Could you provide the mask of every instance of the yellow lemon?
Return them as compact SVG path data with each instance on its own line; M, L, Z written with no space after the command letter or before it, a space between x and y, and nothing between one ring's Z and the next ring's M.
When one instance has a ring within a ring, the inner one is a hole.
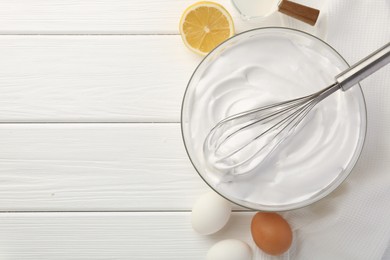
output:
M205 55L225 40L234 35L234 27L232 18L226 9L219 4L213 2L203 1L202 2L198 2L188 7L183 14L180 21L180 32L183 40L186 46L198 54Z

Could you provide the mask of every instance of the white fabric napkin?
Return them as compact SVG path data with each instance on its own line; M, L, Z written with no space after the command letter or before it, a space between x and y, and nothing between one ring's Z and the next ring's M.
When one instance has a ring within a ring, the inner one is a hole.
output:
M342 260L379 260L383 258L387 248L390 244L390 64L380 71L362 81L361 85L366 99L368 114L368 129L365 146L362 154L352 173L340 187L326 198L308 207L293 211L282 213L294 228L294 242L290 251L284 255L276 258L270 257L256 250L255 259ZM325 5L318 6L320 1L298 1L321 9L321 20L318 28L313 29L298 22L290 22L290 26L312 32L323 38L330 43L351 65L386 43L390 41L390 0L328 0Z

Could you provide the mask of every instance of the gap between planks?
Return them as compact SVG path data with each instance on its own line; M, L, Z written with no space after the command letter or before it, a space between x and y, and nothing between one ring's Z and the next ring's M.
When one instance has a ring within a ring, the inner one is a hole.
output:
M103 213L190 213L193 211L191 210L97 210L68 210L64 211L52 210L42 210L40 211L0 211L0 214L6 214L10 213L14 214L24 214L47 213L51 213L55 214L60 213L98 213L96 214ZM257 212L256 210L250 209L234 209L233 207L232 212L232 213L251 212Z
M108 36L106 37L113 36L177 36L181 34L177 33L157 33L159 32L153 33L145 33L143 34L137 33L92 33L52 33L48 34L36 33L19 33L15 34L9 33L1 33L0 31L0 36L79 36L83 37L94 36Z
M178 124L182 123L180 121L174 122L176 121L164 122L142 121L126 122L109 122L111 121L103 122L98 121L92 122L86 122L69 121L65 121L41 122L27 122L29 121L23 122L15 122L9 121L11 122L0 122L0 125L12 124L16 124L21 125L25 124L29 125L34 124Z

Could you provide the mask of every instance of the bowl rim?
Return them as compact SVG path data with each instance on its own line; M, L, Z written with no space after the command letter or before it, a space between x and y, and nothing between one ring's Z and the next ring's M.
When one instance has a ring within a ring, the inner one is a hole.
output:
M319 41L326 45L331 50L349 67L351 66L337 50L328 43L316 36L301 30L280 26L271 26L267 27L261 27L248 30L238 33L217 45L213 50L209 52L195 68L188 82L181 102L180 123L181 135L187 156L196 172L207 185L215 192L228 201L234 204L247 209L255 211L274 212L283 212L303 208L320 201L339 188L341 185L354 170L358 161L359 161L366 143L367 129L368 125L367 108L365 97L361 87L360 83L357 84L360 91L364 110L362 114L365 120L364 125L362 128L363 133L360 147L354 163L350 168L349 172L345 174L340 178L336 178L336 180L323 189L323 193L313 199L308 199L304 201L280 206L270 206L262 205L262 208L257 208L242 204L229 198L225 195L224 195L212 186L202 175L196 166L188 150L187 144L184 136L183 121L183 110L188 90L194 76L202 64L222 46L240 36L246 34L257 31L269 30L270 29L291 31L295 33L300 33Z

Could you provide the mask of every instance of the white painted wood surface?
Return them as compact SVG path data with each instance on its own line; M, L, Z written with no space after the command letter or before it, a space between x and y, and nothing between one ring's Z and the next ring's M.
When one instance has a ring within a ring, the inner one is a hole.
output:
M211 246L222 239L234 238L243 240L251 244L249 229L250 221L253 213L234 213L226 228L214 235L205 237L197 234L190 227L190 214L186 212L145 213L138 212L136 213L17 213L0 214L0 259L15 260L25 259L32 260L47 260L92 259L96 260L105 259L126 259L136 260L140 259L191 260L202 260Z
M181 139L180 124L171 124L0 124L0 211L129 211L152 210L189 210L197 197L208 189L189 162Z
M59 36L0 36L0 107L0 122L165 122L179 122L181 101L189 78L202 58L190 52L183 46L180 36L173 35L111 36Z
M209 189L196 174L187 157L181 139L179 122L180 104L188 79L201 58L188 51L182 44L177 28L180 14L192 1L173 0L169 3L154 0L138 1L118 1L41 0L33 1L0 1L0 212L0 259L202 259L210 245L223 238L238 238L250 242L248 223L252 213L236 212L227 228L215 236L203 237L193 232L189 220L191 206L198 196ZM223 4L235 15L229 0L222 0ZM243 30L245 25L237 19L237 30ZM257 27L259 22L249 26ZM277 15L275 21L281 22Z
M181 13L192 1L173 1L166 3L154 0L136 1L23 1L0 1L0 83L0 212L0 259L202 259L210 246L219 239L235 237L249 241L249 213L236 213L227 229L215 236L205 238L194 233L189 222L190 210L196 197L209 189L197 175L186 156L180 133L179 118L181 100L190 75L201 58L188 51L182 44L180 36L167 34L178 34L178 20Z

